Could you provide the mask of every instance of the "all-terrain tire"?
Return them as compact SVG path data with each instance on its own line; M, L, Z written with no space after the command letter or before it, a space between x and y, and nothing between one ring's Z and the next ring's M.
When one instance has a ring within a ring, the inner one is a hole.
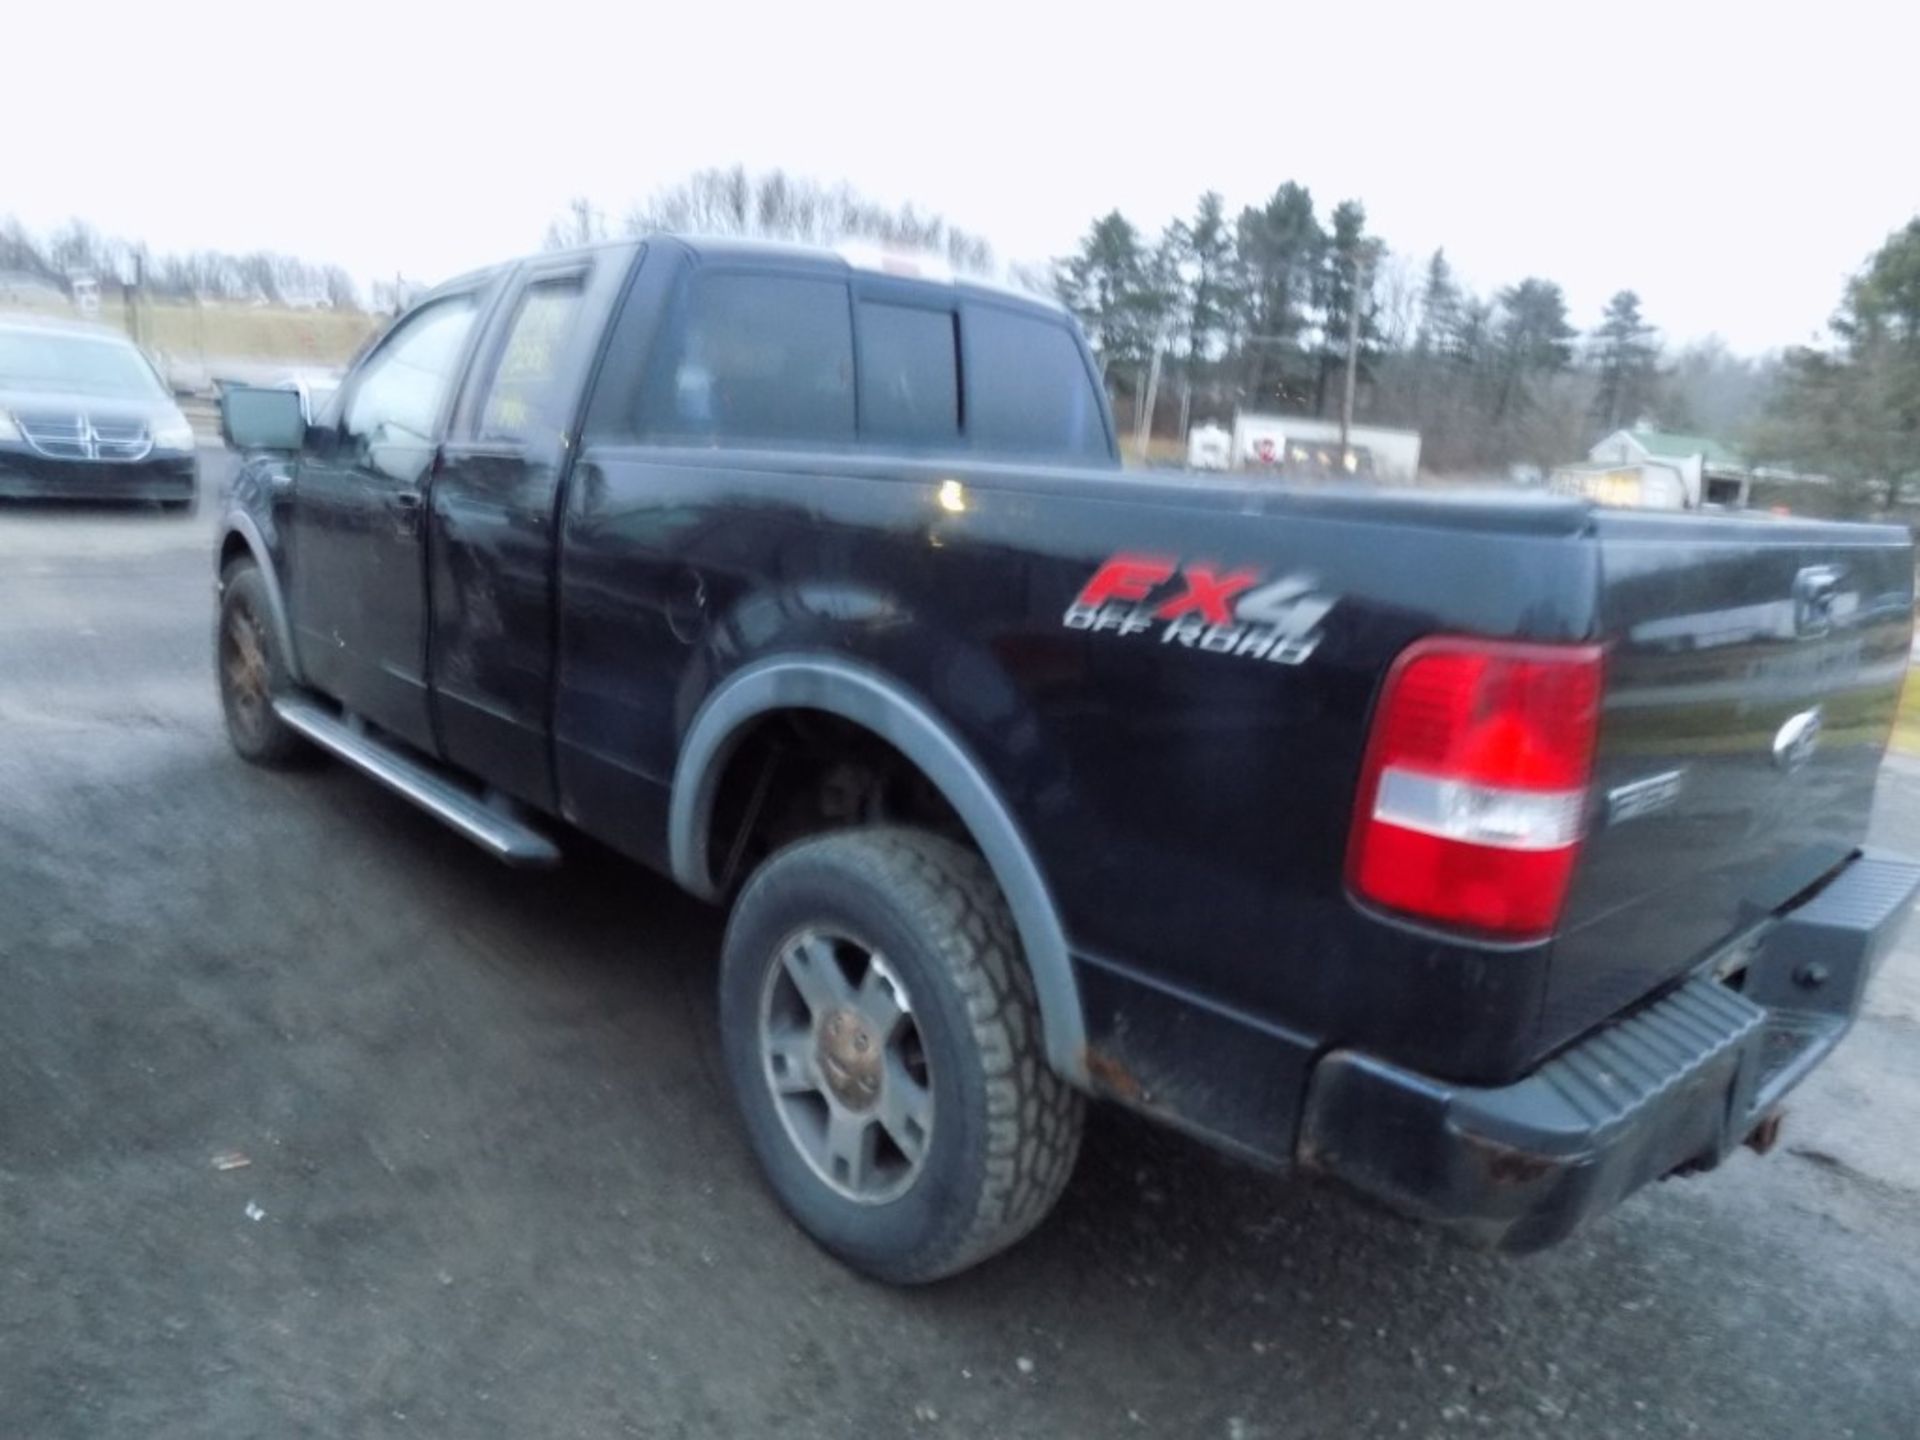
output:
M902 827L841 831L800 842L774 855L756 872L737 900L726 935L721 981L721 1025L727 1065L753 1148L771 1186L796 1221L822 1246L864 1274L892 1283L924 1283L967 1268L1021 1239L1048 1214L1071 1174L1081 1138L1084 1100L1046 1064L1037 998L1004 898L984 861L969 848L935 835ZM906 988L933 1098L932 1125L920 1168L903 1192L873 1204L840 1192L811 1165L782 1117L763 1046L762 1018L772 974L794 936L817 931L849 936L869 949Z

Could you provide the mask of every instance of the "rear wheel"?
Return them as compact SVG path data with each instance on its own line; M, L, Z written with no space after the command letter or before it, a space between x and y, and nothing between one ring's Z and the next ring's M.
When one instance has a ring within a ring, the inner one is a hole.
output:
M287 766L308 753L306 742L280 720L271 703L288 688L287 670L269 617L272 612L263 575L250 560L232 566L224 576L216 636L216 670L228 736L235 750L248 761L265 766Z
M974 852L940 837L903 828L845 831L795 844L766 863L743 890L729 926L722 972L722 1027L728 1068L754 1149L774 1191L803 1228L846 1263L881 1280L911 1284L952 1274L1015 1242L1044 1218L1067 1181L1078 1148L1084 1104L1044 1061L1037 1003L1004 900L983 861Z

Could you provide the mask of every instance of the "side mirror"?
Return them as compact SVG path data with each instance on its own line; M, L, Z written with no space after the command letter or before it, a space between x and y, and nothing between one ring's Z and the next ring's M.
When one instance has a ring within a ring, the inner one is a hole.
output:
M244 451L298 452L304 444L307 425L302 398L298 392L291 389L230 385L223 389L221 400L222 434L229 447Z

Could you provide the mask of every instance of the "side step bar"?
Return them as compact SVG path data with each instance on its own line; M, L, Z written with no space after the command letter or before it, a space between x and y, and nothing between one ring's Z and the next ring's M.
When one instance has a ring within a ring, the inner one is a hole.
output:
M543 867L556 865L562 856L552 840L400 749L367 732L362 726L300 698L286 697L274 701L274 709L283 722L310 741L398 793L503 862L514 866Z

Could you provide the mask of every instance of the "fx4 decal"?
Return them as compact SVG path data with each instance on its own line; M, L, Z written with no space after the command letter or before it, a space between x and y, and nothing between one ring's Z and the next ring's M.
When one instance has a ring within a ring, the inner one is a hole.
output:
M1268 581L1256 569L1232 569L1134 554L1120 554L1110 557L1089 580L1066 611L1062 623L1066 628L1094 632L1110 631L1123 637L1154 635L1159 643L1296 666L1309 658L1323 637L1318 627L1337 600L1317 592L1313 577L1295 574Z

